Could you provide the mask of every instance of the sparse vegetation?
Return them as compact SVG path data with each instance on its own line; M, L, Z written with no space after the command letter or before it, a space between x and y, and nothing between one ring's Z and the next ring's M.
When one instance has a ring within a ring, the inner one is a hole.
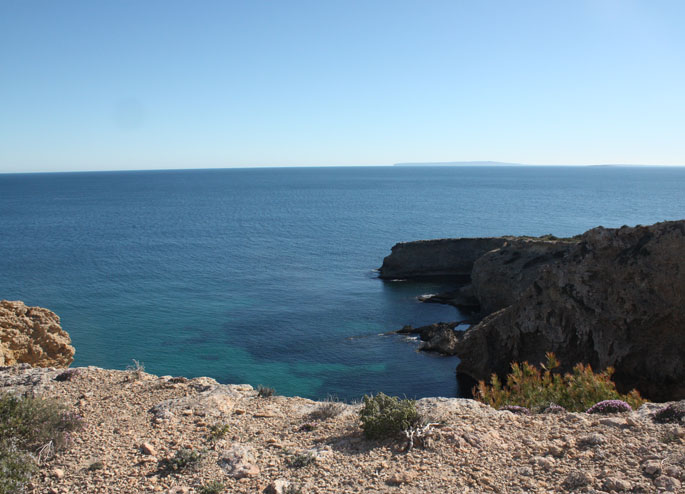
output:
M33 453L46 449L46 445L50 444L52 451L62 449L70 443L71 433L81 429L83 425L81 417L71 412L63 405L53 400L28 397L21 398L7 394L0 396L0 442L13 441L18 448Z
M128 380L133 381L142 379L145 369L144 364L132 358L132 363L125 368L128 373Z
M287 460L288 466L299 469L299 468L303 468L316 462L316 456L310 452L296 453Z
M224 484L218 481L212 481L198 488L198 494L219 494L223 492L227 488Z
M37 464L53 455L58 450L66 447L70 442L70 434L82 428L83 424L81 417L69 411L66 407L55 401L29 397L18 397L4 393L0 398L0 494L24 492L24 488L36 470Z
M159 469L164 472L168 473L185 471L197 468L204 457L204 452L198 450L183 448L176 452L174 456L170 458L165 458L159 461Z
M621 413L628 412L632 411L632 407L624 401L620 400L605 400L595 404L587 410L587 414L600 414Z
M316 409L309 414L309 419L315 421L321 421L333 418L341 414L345 409L345 404L339 401L334 396L329 396L326 400L319 405Z
M521 364L512 363L512 372L506 377L506 385L503 385L497 376L493 375L488 386L483 380L474 388L473 393L475 398L497 409L510 405L522 406L535 411L544 411L552 403L562 407L568 411L579 412L585 411L599 402L607 400L622 400L632 407L637 408L645 402L635 389L626 395L620 395L611 379L614 370L611 368L596 374L589 365L577 364L570 373L561 374L554 371L560 364L552 353L547 353L547 363L540 369L525 362Z
M209 427L209 438L212 440L216 440L221 439L226 436L230 429L229 425L225 423L217 423Z
M685 423L685 405L678 403L673 403L656 412L653 416L653 421L657 423Z
M391 397L379 392L376 396L364 396L364 404L360 412L361 425L366 439L380 439L393 438L412 427L420 425L423 420L416 407L416 401L407 399L401 400L395 397Z
M266 387L259 385L257 390L258 394L258 397L263 398L265 398L270 397L275 395L275 390L274 388Z
M13 441L5 440L0 443L0 494L16 494L24 492L24 487L31 479L37 468L37 465L34 457L20 450Z

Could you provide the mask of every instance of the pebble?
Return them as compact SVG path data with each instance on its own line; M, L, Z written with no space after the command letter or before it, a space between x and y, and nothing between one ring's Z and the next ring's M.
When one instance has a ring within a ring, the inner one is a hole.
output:
M157 452L155 448L151 443L147 442L143 442L140 447L141 452L145 455L153 456L157 456Z

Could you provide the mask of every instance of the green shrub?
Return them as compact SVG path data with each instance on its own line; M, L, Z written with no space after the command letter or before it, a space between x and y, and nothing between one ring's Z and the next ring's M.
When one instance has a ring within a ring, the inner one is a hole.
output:
M9 394L0 396L0 442L10 440L14 441L17 447L34 453L49 444L51 450L58 450L68 445L72 432L79 430L83 427L83 422L81 417L71 412L63 405L53 400L27 397L20 398Z
M198 489L198 494L219 494L223 492L227 488L224 484L218 481L212 481L203 485Z
M552 403L574 412L584 412L596 403L606 400L623 400L636 409L645 402L635 389L626 395L620 395L611 379L614 369L610 368L600 373L593 372L590 365L576 364L571 373L561 374L552 371L560 365L553 353L547 353L547 363L540 369L526 362L511 364L512 371L507 377L504 386L494 373L488 386L483 380L473 390L474 398L497 409L507 406L516 405L539 411L546 409Z
M217 423L209 427L209 438L212 440L217 440L222 438L226 436L230 429L230 425L223 423Z
M393 438L402 432L421 423L422 419L416 407L415 401L406 399L400 400L395 397L391 397L379 392L376 396L364 396L364 404L360 412L361 426L366 438L373 439Z
M174 456L170 458L165 458L159 461L159 469L165 473L177 472L196 469L204 457L204 451L200 451L187 448L182 448L176 452Z
M37 468L35 460L32 456L19 450L14 442L9 440L0 441L0 494L17 494L25 492L24 487L31 479Z

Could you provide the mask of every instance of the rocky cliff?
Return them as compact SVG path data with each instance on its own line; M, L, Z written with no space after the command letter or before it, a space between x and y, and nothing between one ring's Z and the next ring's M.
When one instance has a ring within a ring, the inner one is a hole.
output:
M474 262L484 254L503 245L507 241L507 237L495 237L491 238L467 238L430 240L399 243L392 247L391 254L384 259L380 272L381 279L448 277L468 279L470 277Z
M0 365L13 365L19 363L27 363L33 366L46 367L68 367L73 361L74 352L69 335L60 327L60 318L54 313L49 310L38 307L28 307L23 302L2 300L0 304Z
M622 390L635 387L652 400L685 399L685 249L685 221L671 221L650 226L624 227L619 229L595 228L585 233L558 259L545 265L519 296L502 297L502 304L511 301L510 305L490 315L477 325L468 330L456 345L455 352L461 359L458 371L477 379L487 379L492 372L505 376L512 361L544 362L545 352L553 351L567 369L577 362L589 363L595 368L616 367L615 381ZM560 251L552 251L552 259Z

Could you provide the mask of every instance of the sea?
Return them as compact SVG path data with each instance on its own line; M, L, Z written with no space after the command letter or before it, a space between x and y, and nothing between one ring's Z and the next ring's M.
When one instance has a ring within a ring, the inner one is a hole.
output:
M357 400L365 394L379 392L412 398L463 395L454 377L458 359L419 352L416 339L387 333L409 324L416 326L462 318L454 307L420 303L416 297L451 288L442 282L381 281L376 270L396 242L435 238L510 235L542 235L571 236L601 224L609 228L685 218L685 167L505 167L390 166L386 167L323 167L16 174L0 174L0 297L49 308L58 314L76 349L74 365L124 369L138 361L152 374L190 377L210 376L223 383L246 383L274 388L277 394L322 399L332 395L342 400Z

